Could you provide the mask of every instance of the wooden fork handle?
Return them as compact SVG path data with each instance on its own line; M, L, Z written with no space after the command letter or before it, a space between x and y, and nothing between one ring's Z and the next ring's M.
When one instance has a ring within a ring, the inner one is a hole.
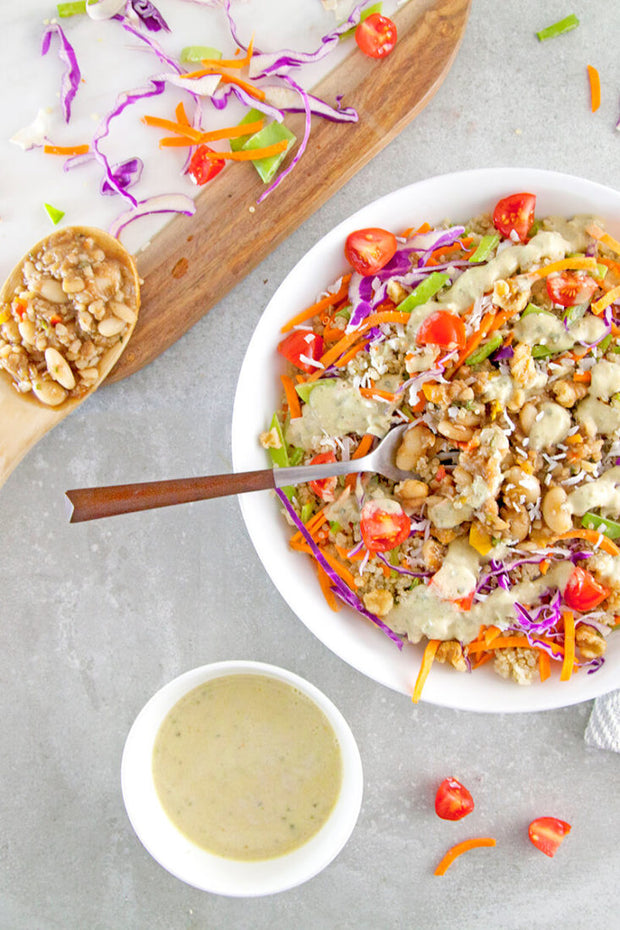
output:
M145 510L259 490L274 488L274 474L269 468L243 473L168 480L102 487L75 489L67 491L69 522L74 523Z

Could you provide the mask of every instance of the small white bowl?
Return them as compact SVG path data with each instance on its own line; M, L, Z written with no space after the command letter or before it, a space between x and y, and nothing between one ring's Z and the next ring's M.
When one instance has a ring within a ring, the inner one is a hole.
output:
M359 751L351 730L337 707L316 687L290 671L264 663L239 660L209 664L186 672L163 687L149 700L136 719L127 737L121 762L121 787L127 813L138 838L157 862L177 878L201 890L232 897L255 897L281 892L311 879L327 866L342 849L352 832L358 817L363 793L363 775ZM191 690L210 680L224 676L248 674L263 675L289 684L313 701L324 713L336 734L342 757L342 784L338 799L329 817L320 830L303 845L282 856L262 861L242 861L224 858L204 850L185 837L167 816L157 794L153 778L152 761L154 743L161 724L172 707Z

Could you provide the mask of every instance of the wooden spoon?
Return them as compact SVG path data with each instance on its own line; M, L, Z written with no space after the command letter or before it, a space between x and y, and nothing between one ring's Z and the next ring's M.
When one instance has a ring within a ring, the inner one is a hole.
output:
M4 483L12 471L37 441L62 420L96 390L119 359L127 344L135 326L135 321L128 324L119 341L105 352L97 365L99 376L92 386L80 397L69 397L58 406L47 406L30 393L21 393L16 390L12 376L0 367L0 487ZM133 280L136 301L130 308L138 313L140 302L140 281L133 258L118 241L100 229L82 226L68 226L57 230L39 242L17 263L0 290L0 306L11 301L17 288L23 287L23 266L32 254L53 244L55 239L68 233L92 237L108 257L116 259L128 270Z

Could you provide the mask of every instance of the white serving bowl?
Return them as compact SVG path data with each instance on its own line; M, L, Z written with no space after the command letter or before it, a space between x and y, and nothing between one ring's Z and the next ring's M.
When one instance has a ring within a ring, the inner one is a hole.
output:
M311 248L280 285L261 317L246 352L237 388L232 422L232 447L235 472L268 467L267 455L257 440L280 405L282 361L276 352L281 326L296 312L313 303L320 291L339 277L347 269L342 249L348 232L368 226L382 226L395 231L428 222L461 222L491 210L500 197L526 190L537 195L536 216L593 213L603 218L611 234L620 237L620 193L593 182L568 175L535 169L499 168L467 171L431 178L393 192L368 205L339 224ZM310 560L289 548L290 530L272 493L243 494L240 499L242 513L258 555L276 587L297 616L333 652L371 679L402 693L411 694L421 660L422 647L405 646L401 652L383 633L346 606L336 614L325 603ZM486 665L469 676L436 663L424 687L423 701L473 711L516 712L543 710L581 702L620 687L620 634L609 637L606 663L594 674L579 673L566 684L554 678L524 687L500 678Z
M124 803L131 823L139 839L156 861L174 876L199 889L231 897L255 897L281 892L311 879L327 866L342 849L352 832L358 817L363 793L363 776L360 755L353 734L339 710L318 688L290 671L271 665L253 661L235 660L210 664L186 672L163 687L149 700L136 719L127 737L121 762L121 784ZM152 761L154 743L161 723L173 706L191 690L217 677L249 674L266 676L287 683L309 698L323 711L336 735L342 754L342 784L338 799L329 817L320 830L303 845L282 856L262 861L239 861L212 854L193 843L179 831L166 814L157 794L153 778Z

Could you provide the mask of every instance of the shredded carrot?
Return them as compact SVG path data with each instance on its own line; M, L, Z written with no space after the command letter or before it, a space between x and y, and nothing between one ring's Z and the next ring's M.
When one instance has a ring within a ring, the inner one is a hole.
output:
M213 152L205 151L204 156L210 160L218 160L223 159L237 161L252 161L276 155L284 151L288 145L288 141L284 139L271 145L260 148L249 150L229 151L231 152L223 151Z
M288 332L296 326L306 321L326 309L338 303L346 297L348 292L348 285L351 278L350 274L343 276L342 285L338 291L333 294L329 294L288 320L281 328L282 333Z
M596 223L586 227L586 232L591 236L596 239L616 253L620 255L620 242L604 231Z
M487 653L482 653L472 667L472 670L475 670L481 666L485 664L495 657L494 656L493 652L485 652Z
M577 528L555 537L555 540L577 538L585 539L593 545L598 546L609 554L615 556L620 556L620 549L606 536L596 531L583 528Z
M505 648L521 648L534 649L538 648L535 643L530 643L526 636L518 635L510 635L508 636L497 636L488 644L483 641L476 640L469 643L466 648L468 654L476 654L482 651L502 649ZM563 653L563 649L560 645L542 636L538 636L537 639L542 644L553 646L558 652Z
M264 121L261 119L247 124L244 126L233 126L207 132L202 132L197 140L186 133L175 137L163 137L159 142L160 147L186 147L191 145L207 143L224 139L230 139L257 132L263 127Z
M620 262L616 261L605 256L598 256L599 263L604 264L609 270L613 271L616 276L620 278Z
M564 657L560 674L560 681L568 681L572 674L575 657L575 625L573 611L563 611L564 631Z
M448 377L450 377L464 364L466 360L488 334L490 331L496 315L494 312L488 312L483 317L479 327L469 338L464 348L449 372Z
M331 581L322 566L317 564L318 578L321 590L329 607L334 611L338 611L341 606L340 602L335 597L331 588Z
M573 376L573 380L576 382L588 384L591 382L591 371L576 371ZM567 437L566 442L574 438L572 437ZM573 441L579 441L578 439Z
M47 144L43 146L44 153L48 154L64 156L70 156L89 153L90 149L89 144L85 144L70 146L63 146Z
M412 694L412 703L418 703L420 699L424 685L428 676L438 648L440 644L440 640L428 640L423 654L422 661Z
M410 318L408 313L389 310L375 313L367 317L361 325L354 331L346 335L337 343L333 346L321 357L320 361L325 368L335 362L339 366L343 364L341 356L364 334L370 329L383 323L399 323L406 324ZM310 381L320 377L323 371L319 370L308 377Z
M183 78L200 78L212 74L219 75L221 82L225 84L233 84L241 88L250 96L260 101L264 101L266 97L265 91L250 82L235 76L221 73L217 67L209 67L199 71L182 75Z
M587 65L587 70L590 88L591 106L591 112L595 112L599 108L601 101L601 97L600 76L598 70L594 67L590 65Z
M550 559L543 559L539 564L539 570L542 575L546 575L549 569L550 565Z
M568 269L577 270L589 270L596 271L597 263L595 258L588 256L574 256L549 263L536 270L527 272L527 275L536 278L542 278L556 272Z
M495 317L489 330L489 334L491 334L502 328L505 323L515 315L517 309L510 309L508 310L504 310L496 313ZM509 336L510 342L506 339L506 344L510 344L514 338L514 333L511 332Z
M365 433L354 452L353 452L350 459L358 459L363 457L370 451L374 441L374 438L370 433ZM355 485L357 478L357 473L350 473L345 479L345 487L351 488Z
M364 388L360 387L359 392L363 397L371 399L377 397L395 404L399 399L399 395L392 392L385 391L377 388Z
M175 115L177 120L179 124L187 126L191 125L186 113L183 101L180 101L175 109Z
M281 374L281 379L285 394L286 402L287 402L291 419L295 419L301 417L301 407L300 400L291 377L285 374Z
M591 309L593 313L600 315L606 307L620 299L620 285L613 287L604 295L591 303Z
M478 837L460 842L449 849L433 873L437 876L442 876L458 856L472 849L480 847L496 847L496 839L488 837Z
M549 655L545 652L541 650L539 653L539 673L540 681L543 682L549 678L550 674L550 660Z

